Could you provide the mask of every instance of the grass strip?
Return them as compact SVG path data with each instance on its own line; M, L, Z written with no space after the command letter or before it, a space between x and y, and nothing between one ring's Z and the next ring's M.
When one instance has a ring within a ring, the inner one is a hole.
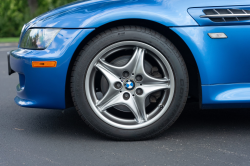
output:
M5 38L0 38L0 43L17 43L19 41L19 37L9 37Z

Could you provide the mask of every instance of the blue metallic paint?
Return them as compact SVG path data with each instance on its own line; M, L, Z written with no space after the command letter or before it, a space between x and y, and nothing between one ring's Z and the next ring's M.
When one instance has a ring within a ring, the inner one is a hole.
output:
M67 6L69 8L64 10L71 10L64 12L59 12L56 14L50 14L50 16L45 16L39 19L32 27L52 27L75 28L95 28L107 23L117 20L128 19L143 19L150 20L161 23L167 26L183 26L198 25L193 19L187 12L187 7L183 5L179 6L176 6L176 2L172 1L163 1L141 0L118 0L112 1L98 0L94 1L80 2L71 6Z
M93 31L93 29L63 29L57 35L54 40L48 48L44 50L29 50L20 48L16 50L11 52L10 63L13 70L25 76L25 83L24 87L20 86L20 89L17 85L17 96L15 100L18 105L26 107L52 108L63 109L65 108L65 93L66 75L71 58L76 49L80 43L87 35ZM48 61L51 60L57 60L57 68L32 68L32 61Z
M203 103L202 108L206 109L213 108L250 108L250 83L244 83L240 84L226 84L216 85L202 86L202 105Z
M250 72L249 67L250 57L249 55L250 49L249 45L250 41L250 34L249 32L250 26L209 26L205 27L194 27L170 28L179 35L185 42L188 46L192 52L197 63L199 69L201 81L202 85L216 84L241 83L250 83ZM208 35L208 33L216 33L221 32L225 33L229 37L226 39L211 39Z
M202 100L203 108L215 108L250 107L250 94L248 88L250 88L250 72L249 68L250 58L249 54L250 50L249 44L250 42L250 34L249 32L250 26L218 26L196 27L172 28L172 30L178 34L187 44L192 52L197 63L199 69L202 87ZM211 39L208 35L208 33L215 33L217 32L223 32L229 37L226 39ZM241 89L248 89L245 92ZM225 104L230 103L232 104Z
M30 28L35 28L39 27L48 28L63 28L48 48L44 50L30 50L20 49L16 50L11 53L11 67L20 74L20 86L17 87L18 91L15 100L18 105L26 107L57 108L65 109L65 88L66 76L71 57L82 40L96 28L113 21L125 19L141 19L155 21L170 28L184 40L192 52L199 68L202 86L202 103L204 108L227 107L249 107L250 99L248 96L250 84L248 65L250 61L249 50L248 44L250 40L249 27L249 21L238 22L237 26L228 26L237 24L231 22L225 23L214 23L207 19L202 20L198 17L204 14L201 10L209 8L230 6L233 8L240 5L247 5L249 6L241 6L240 9L250 9L249 0L212 0L208 1L192 0L188 1L178 0L96 0L94 1L88 0L74 3L46 13L32 20L24 27L22 36ZM36 60L57 60L59 65L55 68L31 68L31 62ZM228 39L211 39L206 33L224 32L228 37ZM25 83L21 83L23 79ZM241 24L248 24L244 26Z
M95 28L110 22L118 20L127 19L143 19L158 22L166 26L184 26L197 25L196 21L188 14L187 9L185 5L177 7L175 1L169 1L135 0L96 0L94 1L88 0L86 1L82 1L76 2L61 8L53 10L35 18L28 23L26 25L20 38L22 39L23 34L30 28L40 27L61 28Z
M32 27L52 27L75 28L95 28L107 23L118 20L125 19L133 18L151 20L162 24L166 26L192 26L197 24L188 13L187 9L191 7L214 6L244 5L250 4L248 0L240 0L236 1L232 0L212 0L208 1L194 0L185 1L181 0L96 0L94 1L86 1L75 3L46 14L32 21L32 22L36 23Z

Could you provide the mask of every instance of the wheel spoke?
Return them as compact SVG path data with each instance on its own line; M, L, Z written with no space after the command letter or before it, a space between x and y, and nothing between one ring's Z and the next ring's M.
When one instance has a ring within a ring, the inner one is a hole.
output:
M131 73L135 73L137 64L140 59L144 57L145 49L144 49L137 47L136 46L135 51L132 57L128 63L126 65L126 69Z
M145 120L141 113L141 111L139 107L140 107L133 97L132 96L123 104L125 105L129 108L134 115L137 122L137 123L141 123L145 121L146 121L146 118Z
M97 70L98 68L106 78L109 84L109 87L106 93L101 100L100 100L96 102L97 106L101 106L108 102L118 94L119 94L119 90L114 87L114 85L116 82L120 82L119 78L109 70L102 65L103 64L97 63L96 66Z
M121 93L116 93L112 95L110 94L106 96L106 94L103 98L103 99L97 102L97 106L101 112L106 110L107 109L116 105L120 105L124 102L122 97Z
M126 71L130 73L130 75L133 71L134 67L136 64L140 56L143 56L144 52L144 49L136 47L135 51L132 57L126 65L122 66L115 66L110 64L106 62L102 59L99 60L99 64L100 64L111 72L117 76L121 77L123 72Z
M162 84L166 84L168 85L170 80L167 78L155 78L151 76L149 76L149 75L145 73L143 76L143 79L141 83L143 84L157 86Z
M142 89L142 94L138 95L139 94L134 95L136 96L134 97L139 110L140 115L141 115L143 120L146 121L147 121L147 116L145 108L145 103L146 99L148 96L149 95L154 92L161 90L170 88L170 86L165 84L156 84L152 85L145 85L138 87Z
M124 93L128 93L126 92L123 93L121 93L117 94L108 100L107 99L101 100L97 102L97 106L100 112L104 111L109 108L118 105L123 105L128 107L134 115L137 122L137 123L141 123L146 120L141 114L141 110L139 109L140 105L138 106L136 101L135 100L132 96L131 93L129 99L125 100L123 97ZM104 97L105 99L105 96Z
M147 96L152 93L160 90L169 89L170 87L170 85L166 84L153 84L149 85L143 85L138 88L141 88L143 91L142 95L139 96L141 96L145 98L145 100Z
M133 66L133 73L137 74L138 73L142 73L146 72L144 70L144 58L145 50L141 48L137 47L133 56L131 60L133 59L134 63Z
M117 76L117 77L121 77L122 76L122 72L126 70L125 69L124 67L120 67L112 65L108 63L101 59L99 60L99 64L106 68L110 72Z
M96 66L97 70L98 68L106 78L110 84L110 85L115 83L116 82L120 82L120 80L118 76L111 71L113 70L110 70L104 66L100 63L97 63Z
M145 50L141 48L136 48L136 50L133 57L133 60L137 62L134 64L132 65L134 65L133 69L133 73L136 75L141 75L143 79L142 79L141 83L146 84L165 84L169 82L169 80L168 78L164 78L160 79L159 78L155 78L147 74L144 68L144 60Z
M135 99L138 109L139 114L141 115L141 119L143 119L143 121L147 121L147 116L145 108L145 100L147 99L142 96L139 96L135 95L134 99Z

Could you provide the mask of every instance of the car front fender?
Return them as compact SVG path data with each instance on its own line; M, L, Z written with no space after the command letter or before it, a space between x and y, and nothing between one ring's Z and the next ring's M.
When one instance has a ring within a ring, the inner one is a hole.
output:
M176 2L168 1L137 0L118 0L106 1L101 0L97 1L86 1L73 4L50 12L41 16L36 19L32 20L33 24L32 27L46 27L69 28L95 28L110 22L118 20L127 19L142 19L154 21L162 24L166 26L191 26L198 25L191 16L187 13L187 5L177 4Z

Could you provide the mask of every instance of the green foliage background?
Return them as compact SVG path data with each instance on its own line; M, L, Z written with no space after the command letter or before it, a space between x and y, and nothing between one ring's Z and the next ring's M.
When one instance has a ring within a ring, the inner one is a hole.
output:
M71 2L76 1L74 0L37 0L38 7L34 14L32 16L27 0L0 0L0 37L19 37L22 28L24 24L31 20L33 18L43 13L53 9Z

